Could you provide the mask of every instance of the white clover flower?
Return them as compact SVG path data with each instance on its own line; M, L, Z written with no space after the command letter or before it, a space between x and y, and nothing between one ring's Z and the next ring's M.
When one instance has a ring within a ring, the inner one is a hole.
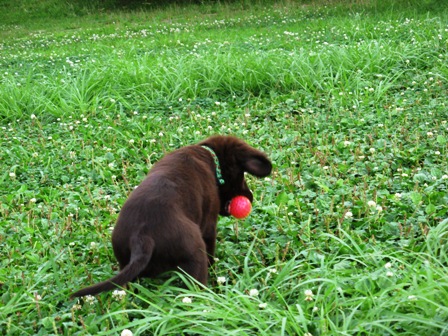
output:
M401 193L395 193L395 197L399 199L403 196L402 195Z
M310 289L304 291L305 297L305 301L312 301L314 296L313 292L311 291L313 290L308 290Z
M377 207L376 205L376 209L378 212L382 212L383 210L383 209L379 204Z
M417 299L418 298L414 295L409 295L408 298L409 301L416 301Z
M376 202L372 200L369 200L371 201L367 201L369 202L367 203L369 207L376 207Z
M9 175L11 178L15 178L16 176L17 175L13 172L10 172Z
M277 272L278 272L276 268L272 268L268 270L269 272L270 273L277 274Z
M351 142L346 140L347 141L343 141L345 142L343 143L346 148L348 146L351 145Z
M96 299L95 297L91 295L88 295L84 297L84 300L91 305L93 305L95 303Z
M223 284L227 281L226 277L218 277L217 279L217 283L221 285L222 284Z
M353 217L353 213L351 211L347 211L344 216L346 217L344 218L352 218Z
M267 303L260 303L259 306L259 308L263 309L267 307Z
M133 336L133 335L132 331L128 329L124 329L121 333L120 336Z
M392 264L389 262L388 262L383 266L387 269L391 269L392 268Z
M386 274L387 277L391 277L394 276L394 273L391 271L387 271Z
M35 301L41 301L42 299L41 295L37 294L36 293L34 299L35 297Z
M446 174L441 177L443 179L448 179L448 174L447 176Z
M130 139L129 142L131 144L132 144L136 141L134 139Z
M72 308L74 310L78 310L82 309L82 306L78 303L77 303L73 305Z
M192 303L192 299L189 297L184 297L182 300L182 302L186 304L190 304Z
M370 148L369 150L372 154L375 153L376 149L375 151L375 148Z
M315 312L313 313L318 312L319 308L316 306L314 306L312 310L312 312Z
M119 300L123 299L126 295L126 291L122 290L114 290L112 294L112 297L117 300Z
M36 119L36 118L35 114L31 114L30 118L32 119Z
M37 199L35 198L31 198L30 201L32 203L36 203Z
M428 133L427 131L427 136L429 137L433 137L434 133L433 135L433 132L429 131Z
M257 289L252 289L249 291L249 295L252 296L258 296L259 292Z
M91 248L93 249L97 247L97 243L95 242L91 242L90 245Z

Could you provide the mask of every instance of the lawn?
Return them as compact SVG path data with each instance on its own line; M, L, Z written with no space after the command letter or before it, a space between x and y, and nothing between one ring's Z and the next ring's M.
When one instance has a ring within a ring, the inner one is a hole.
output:
M0 239L0 335L168 335L448 335L448 7L435 1L335 1L247 1L114 7L107 1L75 1L67 3L55 0L0 2ZM197 142L213 134L233 134L267 153L275 165L271 176L262 180L246 177L255 197L252 214L246 219L221 218L218 224L217 261L210 270L210 286L202 288L181 271L161 279L143 280L133 284L127 292L104 293L94 298L69 300L70 294L82 287L111 277L118 269L110 243L111 230L125 198L144 177L154 163L171 150Z

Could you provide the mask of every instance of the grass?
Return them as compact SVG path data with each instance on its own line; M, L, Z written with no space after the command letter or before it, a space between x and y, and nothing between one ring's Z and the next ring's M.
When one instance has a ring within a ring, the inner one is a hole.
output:
M119 9L80 2L65 6L50 0L34 5L19 1L13 9L3 0L1 17L0 96L0 248L3 256L0 269L0 333L10 335L117 335L127 328L137 335L448 335L448 311L448 226L447 113L448 41L447 8L434 2L342 2L212 3ZM218 228L217 262L210 270L210 286L202 288L182 272L165 279L139 281L125 296L106 292L93 300L69 301L69 294L85 285L108 278L118 270L110 245L110 230L127 195L164 153L217 133L238 135L269 154L275 165L271 178L259 180L247 177L256 198L252 215L242 221L221 217Z

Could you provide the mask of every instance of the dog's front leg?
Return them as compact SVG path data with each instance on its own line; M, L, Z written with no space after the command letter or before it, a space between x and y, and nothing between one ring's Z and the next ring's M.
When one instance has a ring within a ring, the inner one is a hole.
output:
M206 245L206 250L208 257L210 267L214 263L215 259L215 255L216 237L216 225L215 223L213 224L208 226L208 230L203 234L203 238Z

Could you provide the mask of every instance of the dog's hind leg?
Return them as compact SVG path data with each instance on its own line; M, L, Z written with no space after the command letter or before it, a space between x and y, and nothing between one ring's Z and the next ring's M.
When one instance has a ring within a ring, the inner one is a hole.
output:
M204 251L199 251L194 255L190 256L190 259L183 262L178 267L184 271L199 282L205 285L207 284L208 272L208 260L207 256L205 252L205 243L204 246Z
M208 273L208 260L207 249L206 245L198 228L194 226L194 229L189 232L192 236L190 236L188 240L186 239L183 240L184 246L180 247L183 251L183 255L178 264L178 267L204 285L208 284L207 283Z

